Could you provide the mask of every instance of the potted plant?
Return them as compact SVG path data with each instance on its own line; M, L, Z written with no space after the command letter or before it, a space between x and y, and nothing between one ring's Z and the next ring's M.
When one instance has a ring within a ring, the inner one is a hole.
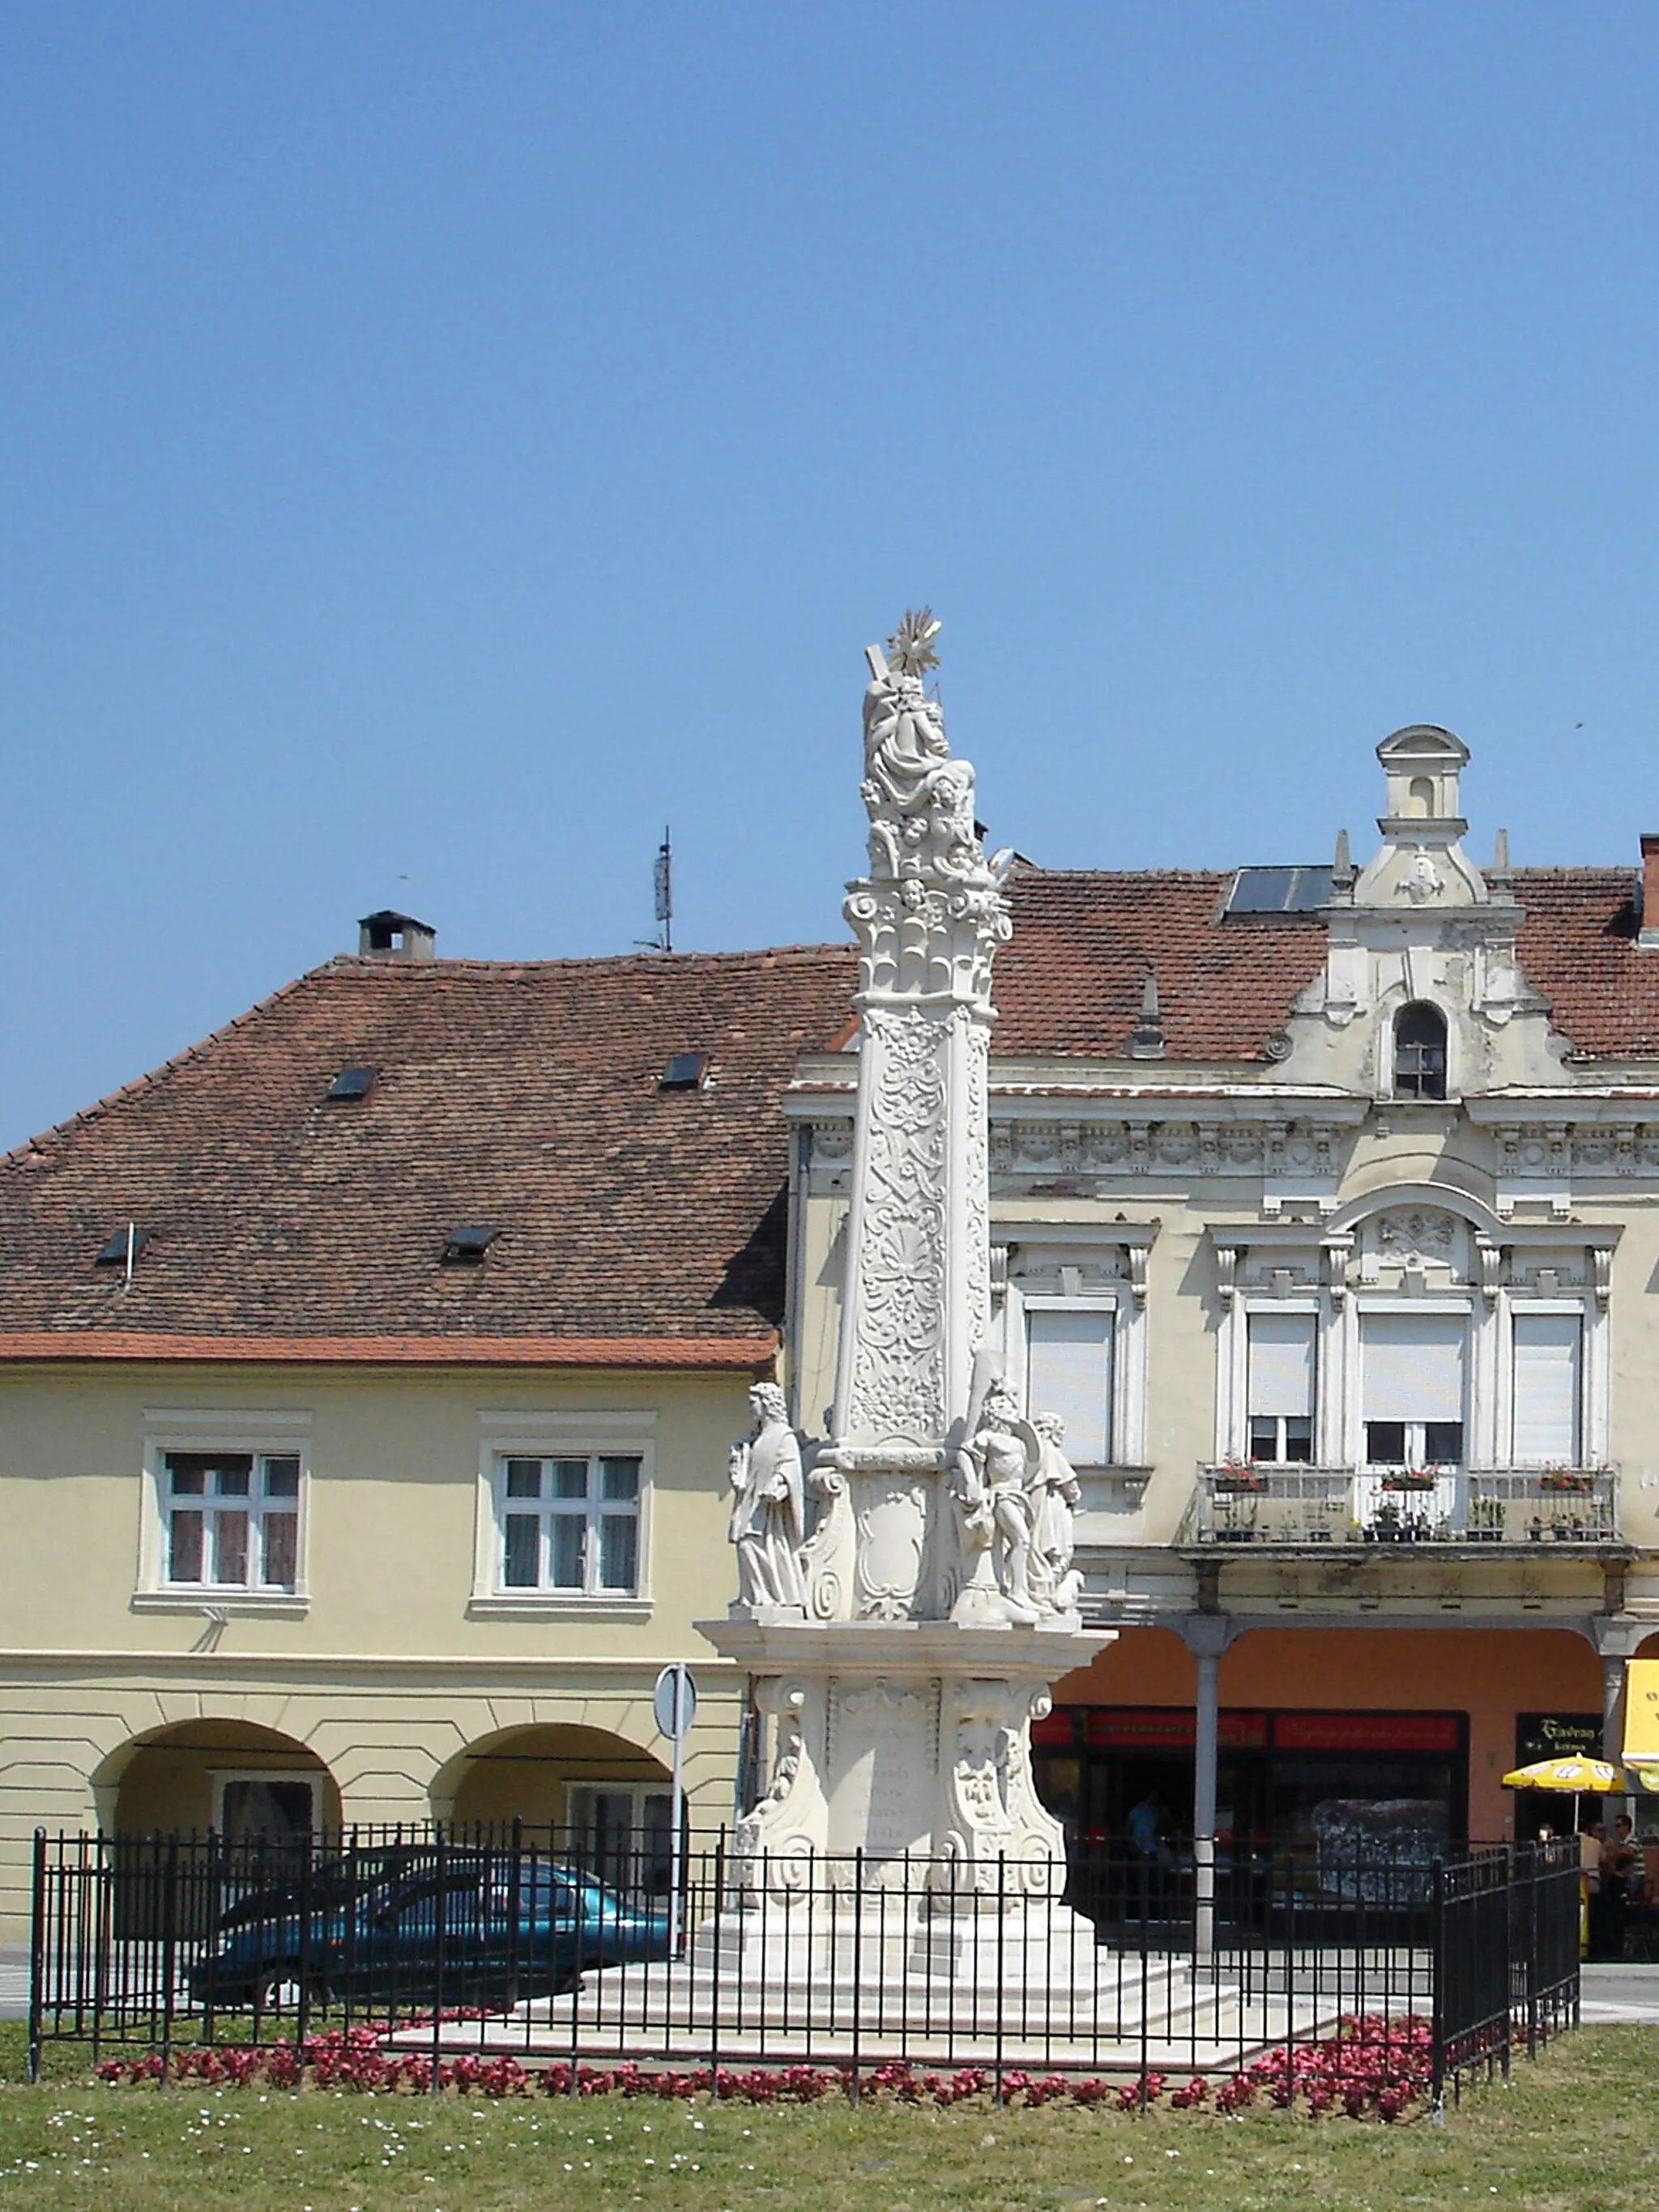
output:
M1415 1468L1398 1468L1383 1474L1381 1488L1389 1492L1412 1492L1432 1490L1437 1486L1437 1477L1430 1470Z
M1593 1491L1597 1479L1595 1472L1552 1465L1546 1468L1539 1479L1540 1490L1547 1493L1588 1493Z
M1212 1486L1218 1495L1257 1495L1265 1493L1269 1489L1269 1478L1266 1472L1250 1462L1227 1460L1214 1470Z
M1401 1518L1400 1508L1390 1501L1386 1500L1375 1510L1365 1533L1367 1541L1392 1542L1400 1540Z

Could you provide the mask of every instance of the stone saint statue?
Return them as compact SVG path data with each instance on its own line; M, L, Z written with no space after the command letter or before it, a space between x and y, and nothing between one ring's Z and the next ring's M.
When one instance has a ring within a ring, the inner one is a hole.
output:
M1063 1450L1064 1424L1059 1414L1038 1412L1030 1424L1041 1442L1037 1461L1028 1479L1028 1500L1031 1522L1031 1554L1028 1577L1034 1598L1044 1612L1074 1613L1083 1578L1072 1566L1075 1542L1073 1516L1082 1494L1077 1474Z
M957 1618L996 1618L1033 1625L1040 1616L1030 1583L1032 1538L1029 1484L1031 1470L1040 1455L1036 1439L1006 1383L997 1380L988 1389L973 1437L956 1454L951 1480L964 1559L970 1570L954 1613Z
M783 1392L775 1384L760 1382L747 1395L756 1426L749 1437L733 1446L728 1467L733 1497L728 1534L738 1554L740 1601L750 1607L803 1608L805 1596L799 1556L805 1541L803 1468L799 1443L788 1424Z
M969 763L951 758L941 707L924 693L921 673L938 661L930 643L939 625L926 611L908 616L888 647L896 655L895 665L871 647L872 681L864 702L865 779L860 789L871 819L870 846L872 872L878 878L976 878L984 873L984 860L975 825L974 770Z

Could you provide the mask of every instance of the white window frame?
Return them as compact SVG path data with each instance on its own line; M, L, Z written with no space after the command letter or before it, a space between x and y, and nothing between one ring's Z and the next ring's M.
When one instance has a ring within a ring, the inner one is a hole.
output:
M1294 1468L1320 1464L1322 1376L1320 1372L1322 1332L1319 1299L1246 1297L1242 1306L1243 1327L1239 1331L1243 1369L1238 1382L1239 1421L1242 1433L1236 1455L1267 1467ZM1249 1403L1250 1346L1252 1322L1261 1316L1281 1317L1288 1316L1307 1320L1311 1343L1311 1404L1308 1416L1255 1416ZM1286 1419L1304 1418L1310 1422L1310 1449L1306 1460L1260 1459L1252 1450L1252 1428L1255 1418L1276 1419L1281 1444Z
M487 1413L481 1416L472 1593L468 1609L474 1617L518 1617L639 1622L651 1617L651 1529L655 1480L653 1410L587 1410ZM502 1580L506 1468L508 1460L611 1457L633 1457L640 1461L635 1591L508 1589Z
M1347 1298L1344 1347L1343 1463L1363 1474L1372 1466L1366 1451L1364 1401L1363 1316L1373 1315L1440 1316L1461 1318L1464 1329L1463 1453L1456 1465L1460 1471L1492 1466L1496 1411L1492 1372L1492 1325L1490 1313L1474 1295L1415 1297L1384 1292L1360 1292Z
M1506 1291L1503 1297L1498 1370L1504 1380L1499 1392L1498 1461L1505 1466L1518 1466L1514 1449L1514 1322L1517 1316L1540 1315L1572 1316L1578 1321L1579 1331L1577 1427L1578 1431L1578 1468L1595 1469L1607 1463L1610 1338L1606 1310L1590 1295L1530 1296Z
M1068 1297L1025 1291L1017 1280L1009 1283L1007 1297L1006 1357L1010 1382L1022 1405L1025 1403L1029 1385L1027 1314L1033 1311L1110 1313L1111 1402L1109 1409L1110 1457L1103 1463L1105 1470L1144 1465L1146 1427L1145 1382L1145 1311L1126 1285L1111 1284ZM1079 1472L1094 1472L1094 1462L1076 1462Z
M158 1409L146 1412L137 1583L131 1604L135 1611L221 1615L271 1613L291 1616L306 1613L309 1607L308 1553L312 1465L309 1411L244 1411L220 1409ZM296 1513L295 1586L292 1589L246 1583L173 1583L168 1576L170 1549L168 1455L174 1453L240 1455L253 1458L297 1458L300 1463Z

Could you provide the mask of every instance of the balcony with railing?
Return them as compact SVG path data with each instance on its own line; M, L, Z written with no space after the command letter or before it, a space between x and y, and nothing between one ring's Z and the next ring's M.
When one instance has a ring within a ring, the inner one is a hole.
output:
M1416 1470L1391 1465L1343 1468L1247 1462L1202 1465L1181 1540L1185 1544L1227 1548L1243 1546L1294 1548L1423 1546L1499 1547L1530 1552L1561 1547L1596 1549L1621 1546L1616 1468L1469 1468L1437 1466Z

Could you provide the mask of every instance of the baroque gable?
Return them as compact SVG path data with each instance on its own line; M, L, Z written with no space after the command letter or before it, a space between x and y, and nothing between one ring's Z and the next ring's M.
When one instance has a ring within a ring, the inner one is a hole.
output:
M1375 857L1357 875L1340 850L1328 919L1327 959L1294 1004L1280 1073L1285 1079L1330 1083L1351 1093L1385 1098L1393 1091L1396 1019L1407 1006L1431 1007L1445 1020L1447 1090L1454 1097L1522 1085L1571 1084L1570 1042L1551 1026L1549 1005L1523 974L1516 943L1523 910L1513 897L1503 839L1492 870L1486 873L1463 852L1458 781L1468 750L1450 732L1416 725L1384 739L1376 750L1386 776L1386 811L1377 819L1383 842Z

